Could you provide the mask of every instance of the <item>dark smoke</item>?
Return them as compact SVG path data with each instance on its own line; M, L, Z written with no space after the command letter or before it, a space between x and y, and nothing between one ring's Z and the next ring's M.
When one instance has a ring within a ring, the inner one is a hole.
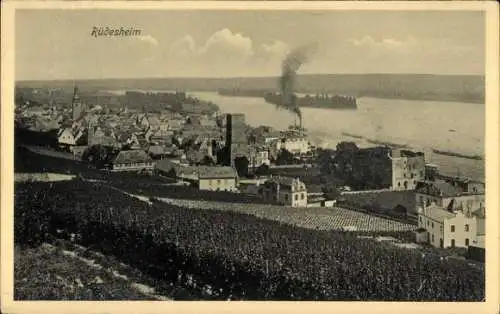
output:
M313 44L301 46L288 53L282 63L282 74L279 81L280 90L282 97L282 103L277 106L288 110L296 114L299 118L303 117L301 111L296 101L294 92L297 72L301 66L309 60L316 51L318 45Z

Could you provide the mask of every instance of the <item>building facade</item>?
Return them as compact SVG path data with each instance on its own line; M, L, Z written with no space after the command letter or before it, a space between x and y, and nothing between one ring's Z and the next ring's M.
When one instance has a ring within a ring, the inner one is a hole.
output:
M415 152L407 150L392 150L390 158L392 162L392 182L391 186L393 190L414 190L416 187L418 182L425 180L425 161L424 154L420 152Z
M245 114L228 114L226 117L226 139L225 143L226 147L226 154L224 162L224 165L234 167L235 165L235 159L239 157L244 157L249 158L249 149L248 140L246 134Z
M432 205L422 209L419 213L418 226L426 230L426 234L425 241L435 247L441 248L456 247L461 247L466 248L473 244L477 239L477 223L475 215L466 215L461 211L448 211L433 203Z
M145 152L141 150L130 150L126 151L120 151L117 155L112 162L112 171L152 171L154 168L154 162L149 155Z
M198 186L200 190L219 191L236 191L238 184L238 176L236 171L231 167L198 167Z
M267 202L286 206L299 207L306 207L308 202L307 191L306 185L303 182L296 178L282 177L276 177L278 178L273 178L265 182L259 189L259 195Z
M300 155L309 153L311 150L310 144L307 139L307 138L299 136L289 136L291 137L286 137L276 142L277 147L276 148L278 151L282 149L284 149L290 152L295 155Z
M346 142L338 144L336 154L333 160L334 164L334 169L336 176L344 180L346 184L353 187L358 190L381 189L404 190L414 190L419 181L424 180L425 176L425 159L423 153L406 150L394 149L384 146L366 148L360 149L353 143Z

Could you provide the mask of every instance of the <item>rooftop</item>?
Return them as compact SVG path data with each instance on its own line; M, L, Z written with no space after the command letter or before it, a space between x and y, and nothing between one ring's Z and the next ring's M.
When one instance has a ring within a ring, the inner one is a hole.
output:
M430 195L436 196L445 197L459 196L465 193L458 187L456 187L449 183L448 182L439 180L440 181L422 181L414 192Z
M130 163L147 162L152 161L152 160L144 151L140 150L123 150L125 151L120 151L116 157L115 158L113 163L118 164Z
M432 205L423 209L423 215L441 223L448 219L454 218L457 215L455 214L445 210L441 207L434 204L432 204Z
M198 168L199 178L201 179L222 178L233 178L237 177L237 174L235 170L231 167L221 167L219 166L217 167L201 166L199 167Z

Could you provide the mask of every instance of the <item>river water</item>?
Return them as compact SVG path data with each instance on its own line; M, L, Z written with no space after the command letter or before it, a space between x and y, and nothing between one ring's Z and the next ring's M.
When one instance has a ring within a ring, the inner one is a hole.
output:
M468 176L473 179L484 181L485 161L439 155L432 152L431 148L471 155L484 155L485 109L483 104L452 102L422 101L369 98L358 98L358 110L337 110L317 108L303 108L303 125L308 131L311 142L323 147L334 148L339 141L347 140L356 142L360 147L375 146L366 141L368 139L407 145L412 148L426 152L426 162L437 164L443 174ZM223 113L244 113L247 123L253 126L266 125L279 129L284 129L294 123L295 117L292 113L279 109L260 98L222 96L213 92L193 92L188 94L216 103ZM355 138L345 135L345 133L362 137Z

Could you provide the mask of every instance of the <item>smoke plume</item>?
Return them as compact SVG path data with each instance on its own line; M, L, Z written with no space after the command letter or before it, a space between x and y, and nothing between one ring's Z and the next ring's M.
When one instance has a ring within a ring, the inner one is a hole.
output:
M316 51L318 45L314 44L301 46L288 53L282 63L282 73L279 82L280 91L282 96L282 103L277 105L277 106L295 113L300 118L303 116L297 102L294 94L297 72L302 65L309 61L309 60Z

